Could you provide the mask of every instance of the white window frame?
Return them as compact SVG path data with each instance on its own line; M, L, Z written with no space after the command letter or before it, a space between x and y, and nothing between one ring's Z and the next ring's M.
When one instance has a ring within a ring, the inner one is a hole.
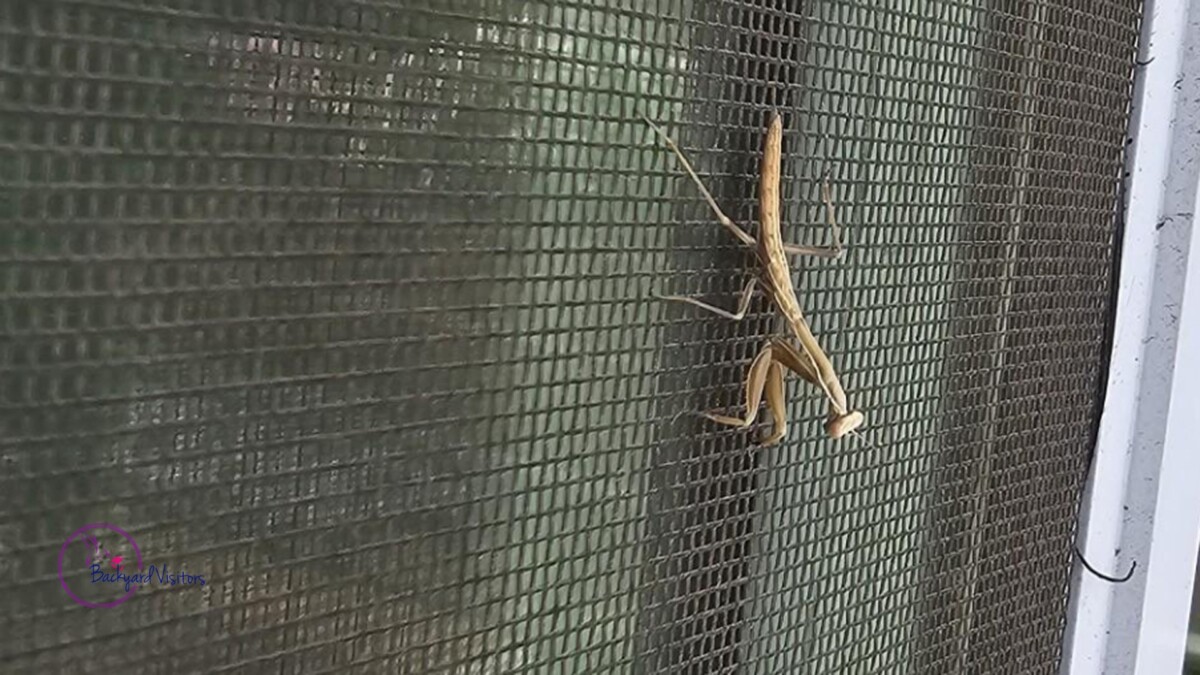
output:
M1135 559L1138 567L1129 582L1114 585L1076 568L1071 585L1072 598L1060 672L1066 675L1170 675L1182 671L1200 531L1200 342L1200 237L1195 236L1200 158L1200 0L1152 0L1145 3L1131 118L1125 220L1113 350L1091 481L1084 497L1078 545L1094 566L1112 575L1122 575Z

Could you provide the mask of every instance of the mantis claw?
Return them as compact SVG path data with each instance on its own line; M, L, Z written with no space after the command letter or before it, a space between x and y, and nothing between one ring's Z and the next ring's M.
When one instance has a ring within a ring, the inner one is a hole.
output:
M825 428L830 437L836 440L858 429L864 423L865 418L862 412L858 411L853 411L846 414L832 416L827 422Z

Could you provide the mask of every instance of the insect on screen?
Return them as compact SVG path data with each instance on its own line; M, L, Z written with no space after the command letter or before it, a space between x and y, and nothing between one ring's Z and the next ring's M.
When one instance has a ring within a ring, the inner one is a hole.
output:
M0 662L13 672L526 673L1054 673L1060 656L1078 495L1085 475L1105 357L1124 142L1141 9L1134 1L463 0L22 0L0 3L0 588ZM647 117L677 143L723 211L757 237L761 150L769 118L782 116L780 191L782 241L812 247L831 243L821 188L826 179L845 250L840 259L788 256L795 300L865 425L840 440L824 433L829 394L788 373L781 398L788 429L780 444L759 444L771 418L741 430L698 416L714 408L739 416L750 359L773 337L798 345L763 292L736 322L655 295L684 295L730 309L760 261L722 226Z

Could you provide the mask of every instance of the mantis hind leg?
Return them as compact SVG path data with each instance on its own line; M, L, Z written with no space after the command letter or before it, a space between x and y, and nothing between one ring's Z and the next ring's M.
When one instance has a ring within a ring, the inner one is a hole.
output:
M746 246L754 247L757 243L755 239L723 213L716 201L694 170L690 163L675 143L665 131L643 114L643 119L664 141L677 157L684 169L692 179L720 223L725 227Z
M782 247L787 255L805 255L817 257L835 259L841 257L844 249L841 239L841 229L836 220L829 179L827 175L822 182L822 200L825 206L827 223L832 233L833 245L829 247L814 247L786 244Z

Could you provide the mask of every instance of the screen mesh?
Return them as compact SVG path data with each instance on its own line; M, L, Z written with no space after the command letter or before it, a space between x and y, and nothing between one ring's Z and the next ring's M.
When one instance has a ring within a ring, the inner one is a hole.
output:
M1135 1L462 0L12 0L0 6L0 669L16 673L1054 673L1061 650L1077 493L1084 477L1106 337L1114 232L1140 7ZM823 398L812 387L789 380L789 436L774 448L755 444L761 430L718 427L693 413L741 404L747 362L781 326L761 296L741 323L654 298L655 293L698 295L731 308L755 261L720 225L641 114L661 123L681 145L728 214L754 231L761 136L770 110L784 115L784 238L809 245L827 242L818 186L828 174L849 250L841 261L793 260L799 300L867 423L862 437L831 441L822 434ZM137 579L126 597L120 567Z

